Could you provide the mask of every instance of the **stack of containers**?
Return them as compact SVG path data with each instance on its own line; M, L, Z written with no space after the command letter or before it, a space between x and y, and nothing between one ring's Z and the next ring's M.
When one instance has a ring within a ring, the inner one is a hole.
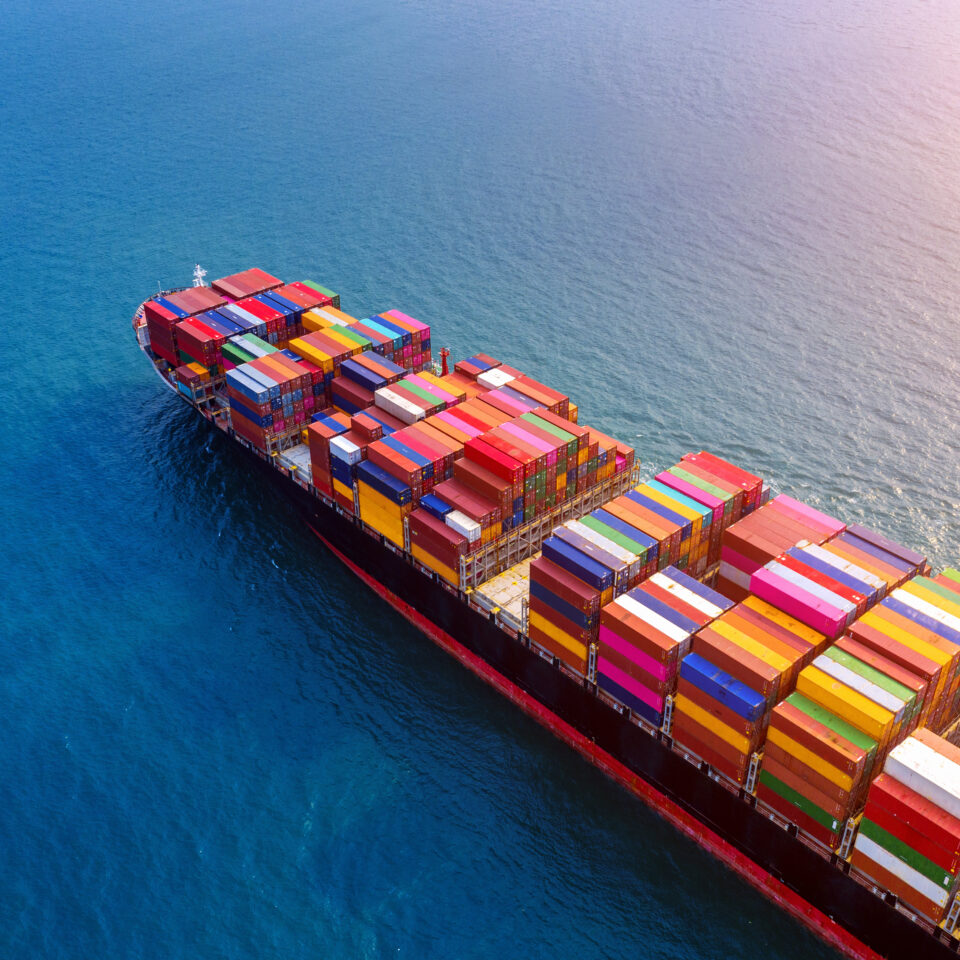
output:
M706 554L705 572L710 576L720 560L722 532L734 522L733 516L742 506L742 492L727 482L690 463L681 462L656 476L657 481L711 510L712 516Z
M258 295L255 299L277 310L283 318L283 325L281 329L279 339L285 344L290 339L300 335L303 331L302 320L304 309L300 304L282 295L279 288Z
M634 489L607 503L602 508L606 513L635 529L652 542L644 575L648 575L656 569L663 569L679 561L685 519L657 502L655 510L650 504L656 503Z
M928 730L919 730L892 751L886 759L883 773L871 784L851 859L852 865L874 882L935 923L942 921L956 892L960 863L960 750Z
M530 562L529 573L528 629L530 637L552 654L558 657L582 675L586 673L589 644L595 641L599 624L600 602L600 590L545 555L541 555Z
M637 487L636 492L666 508L670 512L665 515L685 519L684 531L689 527L689 535L680 541L677 566L696 578L702 578L706 573L714 514L713 508L683 493L678 489L655 478Z
M506 532L514 526L513 499L513 485L512 484L464 456L454 460L453 469L453 477L465 487L496 505L500 512L502 532Z
M299 281L290 285L304 290L304 292L312 292L320 295L330 300L330 304L336 309L340 309L340 298L338 294L319 284L309 280Z
M245 271L214 281L211 286L214 290L233 301L237 301L282 286L282 281L257 268L252 268Z
M418 372L431 361L431 333L429 325L417 320L398 310L390 310L378 316L395 326L410 332L410 352L402 354L405 368Z
M777 703L792 692L801 669L823 642L823 637L815 639L802 635L796 624L777 622L750 607L740 605L729 610L693 636L691 656L682 662L674 713L674 738L737 783L744 784L753 753L763 744L772 711Z
M306 438L310 453L313 486L332 497L333 489L330 462L330 440L351 430L350 418L342 414L338 413L333 415L318 415L318 419L310 423L306 431Z
M198 401L204 398L210 386L211 380L210 374L207 368L197 363L183 364L175 369L175 375L178 387L183 394L192 400Z
M722 532L719 570L717 589L736 600L743 600L750 592L757 593L752 583L754 573L790 549L803 542L819 545L836 536L846 528L843 523L785 495L780 495L738 522L733 523ZM765 596L775 591L771 588L757 595Z
M342 362L363 351L357 343L346 343L322 332L312 332L290 341L289 349L303 359L317 366L323 372L324 401L329 400L329 390L335 378L339 375Z
M333 437L329 442L330 472L332 480L333 498L342 508L352 513L355 512L354 489L357 477L357 468L365 457L365 446L356 442L356 438L349 435L354 431L349 431L345 434Z
M478 354L457 362L454 367L454 372L466 378L476 381L481 374L501 366L500 362L484 354Z
M310 374L280 352L244 363L226 373L228 399L231 410L231 424L236 432L262 449L269 451L301 431L305 423L304 394L309 391L311 380Z
M463 531L473 534L473 528L464 522L468 519L457 511L427 495L421 501L421 506L410 513L408 524L411 553L416 560L435 572L452 585L458 586L460 581L459 571L460 559L467 551L471 543Z
M374 404L375 391L395 382L403 372L401 368L385 358L369 353L361 353L341 361L339 371L340 375L333 380L330 390L333 406L353 415Z
M333 305L331 296L320 292L301 283L291 283L275 288L275 293L296 304L304 313L313 309L322 309Z
M451 509L463 515L471 524L468 528L462 519L455 517L459 524L454 528L467 537L470 545L468 549L474 549L491 542L499 537L502 531L502 514L497 502L478 493L466 485L455 479L440 481L433 488L433 495ZM474 523L479 530L479 538L474 535ZM444 522L450 522L449 517L445 515Z
M767 743L757 788L757 797L813 837L834 850L839 843L845 821L853 813L875 766L877 751L877 740L864 732L862 726L850 722L798 690L774 708L767 733Z
M224 344L221 352L225 369L228 370L262 356L277 352L277 348L253 334L246 333L229 339Z
M285 315L279 308L277 304L267 300L261 294L237 301L236 307L252 315L264 324L266 331L264 339L273 344L278 345L287 341L285 336L287 328Z
M764 486L762 478L752 474L708 452L686 453L681 460L689 466L699 467L737 487L743 491L743 497L740 516L745 516L759 508L762 504Z
M205 313L226 303L225 299L209 287L196 287L163 297L157 297L144 304L144 314L153 352L175 367L181 365L175 327L182 320Z
M206 367L215 379L223 372L222 349L226 341L226 336L198 317L193 317L178 322L174 329L179 359L181 363L197 362Z
M890 604L896 604L900 610L909 611L908 616L916 624L925 624L940 636L960 645L960 595L948 586L928 577L918 577L893 590L889 598ZM932 725L939 730L956 719L960 705L960 675L951 681L942 694L938 712Z
M652 724L661 726L666 699L676 693L678 664L689 650L693 634L723 614L731 605L730 601L673 567L668 567L639 586L602 607L597 638L596 680L598 687Z
M369 460L359 462L356 469L357 496L361 519L401 549L404 545L404 521L413 509L412 491L410 487Z
M845 822L862 804L872 769L882 761L915 706L914 702L877 671L864 671L865 663L839 662L834 658L822 654L799 674L796 692L819 709L817 720L842 735L843 740L864 752L863 762L847 768L823 766L824 753L798 751L792 745L782 746L786 755L764 755L763 767L767 789L777 794L784 805L799 809L809 820L819 825L819 830L798 823L823 842L834 847ZM851 761L853 756L845 745Z
M530 568L530 594L528 620L528 637L581 675L586 675L590 642L595 642L598 624L595 611L614 598L614 574L612 569L571 544L566 538L554 535L542 542L542 559L533 561Z
M221 306L215 311L217 315L226 321L231 322L247 334L252 334L266 342L268 332L266 321L245 310L234 303L229 303Z

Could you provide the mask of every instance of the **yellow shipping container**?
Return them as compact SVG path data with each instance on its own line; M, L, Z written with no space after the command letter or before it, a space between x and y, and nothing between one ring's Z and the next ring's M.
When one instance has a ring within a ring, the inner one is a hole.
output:
M305 311L303 315L302 326L307 330L312 332L325 329L333 325L334 321L330 318L323 316L321 313L312 311Z
M345 352L348 352L351 357L363 352L363 347L355 341L343 334L339 332L337 325L333 325L324 331L325 336L339 343L343 344L345 348Z
M745 755L751 751L751 744L749 738L735 730L690 700L684 694L677 694L675 702L675 709L689 717L701 726L713 733Z
M353 499L353 489L335 478L332 478L333 491L347 498Z
M358 319L337 309L332 306L326 306L317 311L332 317L334 317L340 320L345 324L349 326L358 322Z
M373 528L399 547L404 548L403 523L401 519L393 515L384 512L370 505L361 503L361 517L364 523Z
M784 656L743 632L733 625L721 619L711 622L710 627L720 634L751 654L774 668L782 675L788 673L793 663Z
M807 666L798 676L797 691L848 722L871 738L877 740L881 751L886 745L894 724L894 717L892 713L856 691L812 666Z
M695 542L699 541L702 525L702 514L645 483L635 488L638 492L662 505L674 513L692 521L691 535ZM681 544L681 553L684 552Z
M844 790L851 791L855 788L853 778L797 742L775 727L771 727L767 734L767 740L777 745L794 757Z
M951 616L960 617L960 602L955 602L928 588L924 583L917 581L909 581L903 585L902 589L926 601Z
M587 659L587 648L582 642L570 636L533 610L528 613L528 621L530 625L540 630L556 642L572 652L577 657L583 660Z
M462 387L452 384L446 382L429 371L424 370L418 375L432 385L452 395L456 398L461 401L466 398L466 392Z
M334 369L333 358L329 355L310 344L303 341L302 338L296 338L289 341L289 348L300 356L320 367L324 373L332 373Z
M955 652L951 655L947 650L929 643L910 632L886 620L873 611L868 611L861 619L862 623L881 632L914 651L941 665L942 668L938 682L932 696L928 698L930 706L924 713L930 714L934 706L939 704L944 693L956 675L957 664L960 660ZM949 647L956 650L950 642L945 640L944 643Z

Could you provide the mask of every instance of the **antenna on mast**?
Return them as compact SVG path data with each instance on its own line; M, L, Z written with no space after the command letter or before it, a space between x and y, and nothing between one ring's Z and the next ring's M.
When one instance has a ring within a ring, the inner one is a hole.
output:
M193 286L196 287L204 286L204 278L207 274L207 271L202 268L199 264L195 264L193 275Z

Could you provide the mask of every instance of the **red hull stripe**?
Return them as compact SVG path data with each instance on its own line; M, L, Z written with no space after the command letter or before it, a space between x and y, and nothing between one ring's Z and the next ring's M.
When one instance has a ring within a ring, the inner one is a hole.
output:
M883 960L879 955L700 822L497 671L351 561L312 527L324 544L359 578L423 633L557 736L573 747L606 774L635 794L683 833L730 867L761 893L806 925L827 942L846 955L861 960Z

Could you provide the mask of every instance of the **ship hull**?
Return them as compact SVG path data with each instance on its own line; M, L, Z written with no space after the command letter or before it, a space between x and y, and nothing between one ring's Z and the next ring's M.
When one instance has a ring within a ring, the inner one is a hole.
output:
M503 631L489 615L468 605L462 597L411 565L404 557L368 534L355 519L325 504L248 450L270 480L291 497L318 538L365 583L433 641L641 799L685 834L736 871L741 877L844 954L866 960L882 957L939 958L956 957L956 940L934 936L751 804L707 775L662 739L633 723L597 696L591 686L566 674L532 648Z

